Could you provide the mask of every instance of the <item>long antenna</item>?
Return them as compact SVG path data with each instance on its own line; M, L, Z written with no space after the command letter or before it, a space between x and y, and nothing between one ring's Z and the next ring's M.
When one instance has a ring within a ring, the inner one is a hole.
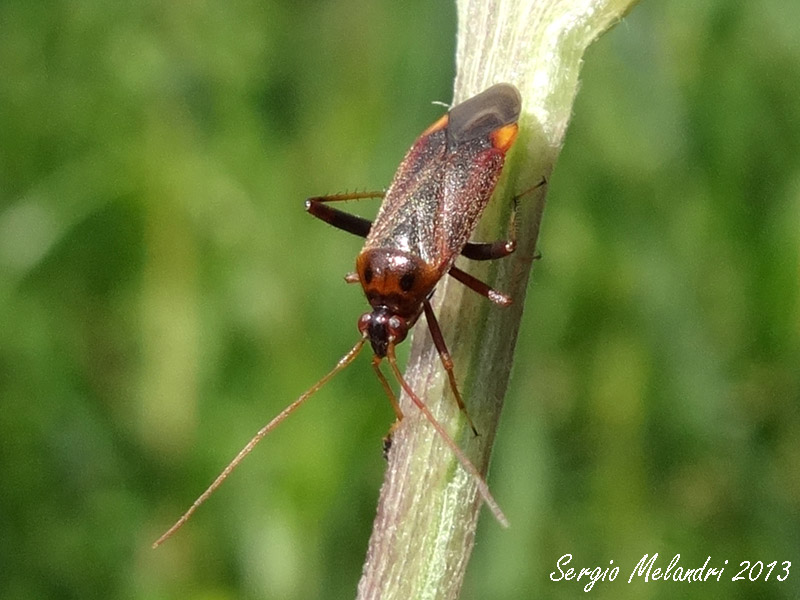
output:
M360 352L367 338L362 338L353 348L338 361L334 368L257 432L256 434L217 477L209 487L199 496L185 513L163 534L153 543L152 547L156 548L168 539L186 523L198 507L203 504L262 439L331 379L336 374L352 362Z
M509 523L498 503L493 497L484 478L473 464L454 441L420 398L411 388L402 375L397 365L394 349L394 344L390 342L388 346L387 357L391 369L402 387L414 403L424 415L456 457L463 467L476 483L479 493L499 523L504 527L509 527Z

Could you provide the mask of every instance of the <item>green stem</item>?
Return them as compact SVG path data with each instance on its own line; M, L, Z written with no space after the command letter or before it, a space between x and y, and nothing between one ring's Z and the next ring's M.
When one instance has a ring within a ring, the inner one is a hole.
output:
M636 0L458 0L459 29L454 104L500 81L516 84L523 98L519 137L506 162L503 177L473 239L498 240L507 237L513 196L525 190L516 219L518 247L514 255L491 263L463 264L473 274L515 299L512 307L500 308L447 277L439 284L433 302L453 359L462 394L481 435L474 437L458 411L427 327L416 327L405 377L481 472L486 473L511 367L547 186L531 189L552 172L572 110L583 53L589 44L624 15ZM358 596L362 600L457 598L472 548L481 502L474 483L404 394L400 401L406 417L396 431Z

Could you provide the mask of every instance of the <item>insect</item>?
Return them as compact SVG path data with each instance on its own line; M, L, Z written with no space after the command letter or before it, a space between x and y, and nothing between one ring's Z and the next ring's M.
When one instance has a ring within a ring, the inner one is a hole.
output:
M266 435L357 357L368 340L373 350L372 366L389 398L399 423L404 416L396 397L380 367L384 358L400 385L477 484L478 491L499 522L507 527L507 520L489 490L484 478L405 380L397 364L395 350L423 313L459 407L476 436L478 432L469 416L456 383L453 362L430 302L437 283L447 274L502 307L511 304L511 299L453 265L459 255L475 260L490 260L504 257L516 250L513 238L491 243L476 243L468 241L495 188L509 150L517 136L521 99L516 87L503 82L457 105L422 133L405 156L385 194L373 192L316 197L306 200L306 210L312 215L340 229L367 239L356 261L356 271L346 276L346 281L361 284L372 310L362 315L357 324L362 338L338 361L334 368L268 423L248 443L177 522L152 545L156 548L178 530ZM330 206L333 202L384 196L374 223Z

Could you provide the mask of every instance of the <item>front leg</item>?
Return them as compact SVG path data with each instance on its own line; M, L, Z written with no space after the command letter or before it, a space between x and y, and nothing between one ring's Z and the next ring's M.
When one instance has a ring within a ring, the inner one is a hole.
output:
M468 413L460 393L458 389L454 373L454 367L452 359L445 342L444 337L429 301L426 298L423 302L424 312L433 341L449 380L450 386L455 398L457 405L467 421L475 436L479 435L477 430L471 418Z
M329 206L325 203L331 202L371 198L383 198L384 192L365 192L314 197L307 199L305 205L307 212L316 217L340 229L361 237L367 237L372 223L368 220Z

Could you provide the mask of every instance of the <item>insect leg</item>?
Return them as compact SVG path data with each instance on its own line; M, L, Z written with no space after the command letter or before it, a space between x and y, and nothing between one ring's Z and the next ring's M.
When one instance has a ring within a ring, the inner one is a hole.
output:
M462 250L461 255L469 259L478 261L499 259L509 255L516 250L516 219L520 198L546 184L546 178L543 177L537 184L515 196L514 195L512 212L508 227L508 239L495 242L484 243L468 242Z
M384 192L373 191L349 194L342 194L307 198L305 205L307 212L320 219L340 229L361 237L367 237L371 226L371 221L328 206L326 203L340 201L373 198L380 198L384 197Z
M508 239L489 243L468 242L463 248L461 254L468 259L480 261L497 259L502 258L511 254L516 250L516 218L520 196L513 197L513 208L508 227Z
M423 304L425 316L435 345L443 365L448 375L450 386L454 394L458 407L464 415L474 434L479 435L475 426L467 411L457 386L454 373L452 359L447 347L439 325L429 301L424 299Z
M378 356L373 356L372 365L381 384L391 403L397 418L390 428L383 440L383 449L382 453L385 460L388 460L388 455L392 444L394 432L404 417L403 413L400 407L396 396L384 375L380 369L380 364L381 360Z
M404 416L397 399L387 380L380 369L380 365L381 359L377 356L373 356L372 365L381 384L389 399L397 418L398 422L403 420ZM395 429L393 425L392 430Z
M469 259L478 261L499 259L509 255L515 251L516 247L516 241L512 239L486 243L480 243L468 242L462 250L461 255Z
M509 306L514 301L508 296L495 290L473 276L455 267L451 267L449 274L464 285L495 303L501 306Z
M421 399L413 390L402 375L397 365L394 346L391 341L388 346L387 357L391 370L403 389L422 413L453 453L462 466L473 479L482 498L500 524L504 527L508 527L509 523L497 502L491 494L485 480L478 470L450 436Z

